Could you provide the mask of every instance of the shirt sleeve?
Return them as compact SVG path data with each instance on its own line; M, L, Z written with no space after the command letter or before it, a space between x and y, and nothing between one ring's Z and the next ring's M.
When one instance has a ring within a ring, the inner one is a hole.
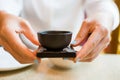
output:
M113 0L86 0L85 5L85 10L87 17L87 18L94 19L98 20L98 21L112 30L113 30L118 26L119 22L119 12L118 8Z
M14 15L19 16L22 9L23 3L23 1L21 0L0 0L0 11L5 11L9 13Z

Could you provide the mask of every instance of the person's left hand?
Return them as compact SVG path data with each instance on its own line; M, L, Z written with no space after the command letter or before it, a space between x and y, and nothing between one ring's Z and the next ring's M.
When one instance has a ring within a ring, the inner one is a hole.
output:
M82 25L80 30L79 31L75 40L75 44L72 44L74 48L75 47L81 45L82 45L82 47L77 53L77 55L75 59L75 63L77 61L85 62L89 62L96 58L101 51L105 48L107 47L110 42L111 39L110 34L110 30L108 29L104 26L103 26L96 21L91 21L87 22L89 21L84 21Z

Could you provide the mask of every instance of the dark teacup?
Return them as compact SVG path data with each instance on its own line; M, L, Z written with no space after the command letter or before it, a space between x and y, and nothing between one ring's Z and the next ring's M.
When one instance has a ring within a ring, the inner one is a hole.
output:
M37 33L38 35L39 42L41 43L42 47L46 48L48 50L60 51L61 50L64 48L65 48L70 44L72 35L72 32L68 31L42 31L44 32L39 32Z

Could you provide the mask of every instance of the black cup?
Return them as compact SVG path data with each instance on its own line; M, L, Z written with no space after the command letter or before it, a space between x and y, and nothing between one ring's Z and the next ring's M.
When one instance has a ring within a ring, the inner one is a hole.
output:
M40 32L36 33L38 34L39 43L40 42L42 46L48 50L52 51L51 50L57 51L55 50L59 51L62 50L62 49L67 47L70 43L71 42L72 32L68 31L42 31L44 32Z

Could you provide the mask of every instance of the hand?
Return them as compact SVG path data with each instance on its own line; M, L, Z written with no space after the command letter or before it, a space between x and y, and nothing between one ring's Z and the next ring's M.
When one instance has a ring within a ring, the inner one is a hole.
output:
M19 37L19 35L20 33L25 35L31 42L39 46L40 45L38 41L37 36L32 29L29 23L25 20L19 17L17 17L13 15L9 14L5 12L1 11L0 14L0 45L2 45L6 51L10 52L11 55L17 60L21 63L33 63L33 61L37 59L36 54L35 56L36 52L34 51L32 51L29 49L24 45Z
M89 21L85 20L82 25L80 30L79 31L75 40L76 42L75 44L71 44L75 47L76 46L82 45L82 47L77 53L77 58L76 56L75 61L78 61L79 60L83 62L89 62L96 58L101 51L106 47L107 47L110 42L111 38L110 37L110 30L105 27L106 26L103 26L96 21Z

